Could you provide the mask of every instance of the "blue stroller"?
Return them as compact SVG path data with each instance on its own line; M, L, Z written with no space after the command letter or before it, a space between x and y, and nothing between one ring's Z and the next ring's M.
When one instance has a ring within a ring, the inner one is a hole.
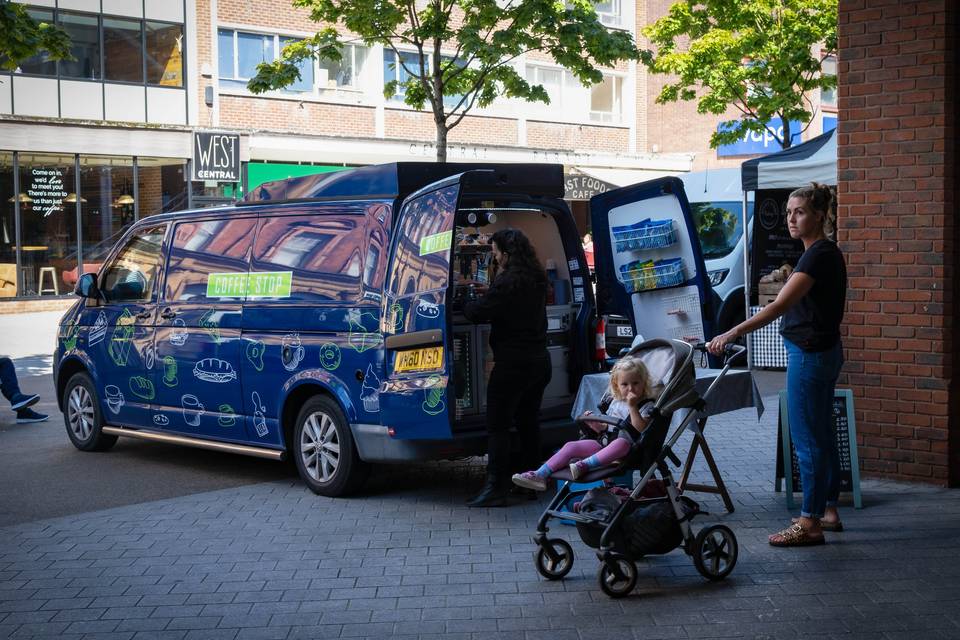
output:
M687 428L697 430L696 419L718 383L729 370L731 361L746 349L741 346L728 346L721 372L701 399L695 390L696 374L693 361L694 351L706 353L705 344L694 346L679 340L652 339L633 347L627 354L642 359L654 383L664 386L655 403L654 415L642 438L618 464L598 468L576 480L580 483L596 482L637 469L644 474L625 500L621 501L604 489L572 490L569 470L561 470L552 475L564 482L540 518L533 540L537 547L534 556L537 571L548 580L563 579L573 567L573 548L562 538L548 538L548 522L553 518L573 521L583 542L596 550L600 563L597 578L601 591L613 598L624 597L634 590L638 578L637 562L646 555L666 553L682 545L684 552L691 556L698 572L710 581L722 580L733 570L739 554L735 534L725 525L711 525L694 534L690 523L693 517L702 514L695 502L680 494L674 483L667 461L678 467L681 463L672 449ZM673 413L684 408L691 409L672 435L667 439ZM644 498L654 484L658 472L666 496ZM562 511L561 506L581 498L579 512ZM617 419L591 414L588 419L617 424Z

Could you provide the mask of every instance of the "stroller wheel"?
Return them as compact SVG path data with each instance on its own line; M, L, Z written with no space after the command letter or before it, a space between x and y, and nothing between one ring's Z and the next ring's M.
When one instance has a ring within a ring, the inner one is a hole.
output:
M611 598L620 598L629 595L635 587L638 579L638 573L635 563L622 554L612 554L609 558L601 563L598 572L598 582L602 591Z
M566 576L572 568L574 559L574 554L571 546L564 539L548 539L543 542L534 553L535 564L538 572L545 578L549 580L559 580Z
M729 528L723 525L714 525L701 530L696 536L694 544L693 556L695 567L701 575L710 580L715 581L724 579L733 569L736 563L738 555L738 544L735 536Z

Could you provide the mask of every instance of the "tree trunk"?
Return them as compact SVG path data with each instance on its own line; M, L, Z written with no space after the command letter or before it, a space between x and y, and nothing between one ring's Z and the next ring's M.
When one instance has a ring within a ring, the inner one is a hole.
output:
M783 136L782 149L786 149L791 147L792 141L792 134L790 128L790 122L781 116L781 120L783 127Z
M448 130L445 123L446 122L436 121L436 161L442 163L447 162L447 140Z

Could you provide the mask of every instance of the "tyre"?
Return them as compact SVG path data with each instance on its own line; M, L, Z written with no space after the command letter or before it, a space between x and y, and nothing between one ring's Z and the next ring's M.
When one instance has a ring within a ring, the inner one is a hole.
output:
M545 546L539 546L534 554L537 571L545 578L549 580L559 580L566 576L572 568L574 560L574 554L571 546L564 539L549 539L543 542Z
M325 496L334 497L347 495L359 489L368 476L369 466L360 459L348 424L339 406L328 397L314 396L305 403L297 417L291 449L300 476L314 493Z
M76 448L83 451L107 451L117 442L118 437L101 433L104 423L100 403L93 381L87 373L79 372L72 376L65 387L62 402L65 425L69 439Z
M599 568L597 577L600 588L606 595L612 598L621 598L630 594L635 587L638 579L638 573L636 564L621 554L612 554L608 559L602 562Z
M733 569L736 563L738 555L738 544L735 536L729 528L723 525L714 525L701 530L696 536L693 551L694 564L700 574L711 581L723 580Z

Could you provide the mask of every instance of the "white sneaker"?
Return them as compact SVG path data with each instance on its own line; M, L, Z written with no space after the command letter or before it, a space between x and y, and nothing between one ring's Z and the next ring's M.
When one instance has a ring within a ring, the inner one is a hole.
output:
M513 475L512 480L514 484L523 488L530 489L537 491L545 491L547 486L546 479L532 471L528 471L523 473Z
M587 472L587 470L580 466L579 462L575 462L570 464L569 469L572 479L576 480Z

